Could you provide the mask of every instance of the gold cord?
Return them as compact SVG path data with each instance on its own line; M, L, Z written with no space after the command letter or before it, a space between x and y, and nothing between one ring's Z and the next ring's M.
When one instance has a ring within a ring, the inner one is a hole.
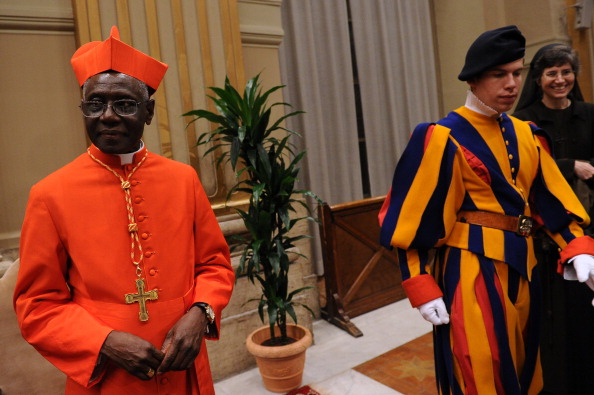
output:
M132 170L125 179L114 170L92 154L88 148L87 152L92 159L115 175L120 180L122 188L124 192L127 209L128 220L129 222L128 227L128 231L131 237L131 259L132 263L136 268L136 274L139 279L142 274L142 269L141 264L143 261L143 256L142 247L139 240L138 233L138 226L135 220L130 189L131 185L129 180L146 159L148 155L148 151L146 151L144 156ZM138 249L138 259L135 258L135 250Z

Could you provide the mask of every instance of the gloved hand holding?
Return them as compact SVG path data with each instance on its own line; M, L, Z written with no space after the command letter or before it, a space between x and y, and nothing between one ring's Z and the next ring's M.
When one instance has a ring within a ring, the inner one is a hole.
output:
M445 304L442 297L433 300L419 306L418 309L422 316L426 320L434 325L440 325L449 323L449 315L446 309Z
M564 279L571 280L577 280L585 284L594 291L594 256L587 254L580 254L569 260L572 265L564 267ZM594 298L592 303L594 306Z

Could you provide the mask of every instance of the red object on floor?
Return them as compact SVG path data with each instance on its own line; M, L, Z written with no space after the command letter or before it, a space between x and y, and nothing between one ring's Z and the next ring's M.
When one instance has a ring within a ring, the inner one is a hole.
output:
M308 386L303 386L303 387L293 390L286 394L287 395L322 395L317 391Z

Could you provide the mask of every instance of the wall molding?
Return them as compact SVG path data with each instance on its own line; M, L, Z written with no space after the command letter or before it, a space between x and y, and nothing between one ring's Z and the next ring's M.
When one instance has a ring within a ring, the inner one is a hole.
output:
M0 32L7 32L29 33L48 32L61 32L70 33L74 32L74 19L70 17L33 16L0 14Z
M17 248L19 247L20 235L20 229L19 231L9 232L0 233L0 250Z
M260 5L271 6L276 6L280 7L282 2L282 0L239 0L239 3L253 4Z
M50 3L40 0L19 2L12 0L0 5L0 31L7 32L17 32L21 34L31 32L65 32L72 33L74 30L74 19L69 1L52 2Z
M238 4L242 17L239 21L241 39L243 46L266 47L278 48L283 39L284 33L281 24L280 10L282 4L282 0L238 0Z
M266 26L250 25L241 24L240 26L241 40L243 44L257 46L267 46L278 47L281 43L284 36L284 30L272 28Z

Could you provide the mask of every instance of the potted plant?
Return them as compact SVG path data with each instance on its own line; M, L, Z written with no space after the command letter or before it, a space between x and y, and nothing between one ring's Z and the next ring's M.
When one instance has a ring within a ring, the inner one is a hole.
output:
M242 95L234 88L226 77L224 88L210 87L216 96L208 96L214 102L217 113L201 109L187 112L183 116L194 116L190 123L204 118L216 126L214 130L200 134L197 145L210 144L204 155L218 153L216 163L229 162L236 175L237 182L229 192L227 199L234 193L246 193L249 197L249 203L246 209L236 209L250 235L241 241L244 247L237 270L237 275L245 274L252 283L261 285L261 296L258 300L258 310L261 321L269 326L254 331L246 342L249 352L260 354L267 351L286 359L287 348L297 349L301 354L301 373L304 365L305 350L311 343L311 333L304 327L298 325L294 306L301 306L314 315L309 307L295 300L295 296L309 287L300 288L289 292L289 282L290 254L295 242L310 236L289 234L295 224L306 219L312 220L308 206L295 196L310 196L321 202L311 191L295 189L300 164L305 152L296 153L289 137L298 135L282 126L283 121L303 111L293 111L272 121L271 116L273 107L289 105L279 102L268 105L267 100L271 94L284 86L277 86L262 92L258 75L248 81ZM270 372L263 372L263 362L255 355L266 386L270 391L285 392L298 387L301 382L301 374L296 373L276 362L274 370L288 372L294 376L289 384L280 384L275 380L269 381ZM309 215L292 219L292 214L296 213L295 205L303 205ZM287 324L287 316L291 317L295 324ZM280 352L278 346L285 346Z

